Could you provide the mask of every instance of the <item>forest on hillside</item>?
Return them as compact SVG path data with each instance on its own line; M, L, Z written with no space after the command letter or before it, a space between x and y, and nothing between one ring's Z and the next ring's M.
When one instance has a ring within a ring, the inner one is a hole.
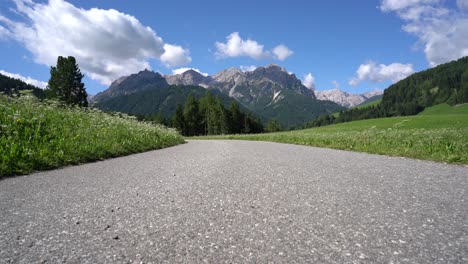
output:
M9 96L15 95L19 95L20 91L29 90L31 90L34 95L39 98L44 98L45 96L44 90L32 85L28 84L21 80L13 78L0 74L0 93L2 93Z
M162 113L158 113L149 115L136 115L141 120L152 121L176 128L182 135L187 136L212 135L233 134L239 134L260 133L264 131L263 125L259 119L251 113L244 113L237 102L232 101L228 108L225 107L220 96L213 96L210 92L206 92L204 96L198 99L193 95L188 96L183 107L178 103L175 112L170 118L166 119Z
M366 119L386 117L414 115L422 111L427 107L443 103L454 105L468 102L468 56L457 60L423 71L414 74L390 86L385 91L381 103L377 105L364 108L355 108L340 112L339 115L325 115L318 118L311 122L305 124L304 127L314 127L332 124Z

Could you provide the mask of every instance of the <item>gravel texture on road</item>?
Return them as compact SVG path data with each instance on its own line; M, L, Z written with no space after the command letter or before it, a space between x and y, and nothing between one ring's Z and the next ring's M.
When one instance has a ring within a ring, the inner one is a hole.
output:
M0 263L294 263L468 263L468 167L327 149L263 142L239 141L197 141L175 147L56 170L0 180Z

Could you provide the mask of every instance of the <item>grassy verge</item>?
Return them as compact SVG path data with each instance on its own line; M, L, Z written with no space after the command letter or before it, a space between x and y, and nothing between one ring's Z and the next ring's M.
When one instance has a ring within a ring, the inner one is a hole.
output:
M171 146L185 142L175 130L152 124L139 122L126 115L111 115L93 109L68 108L59 106L52 102L42 103L30 96L24 96L20 98L8 98L0 95L0 177L12 175L25 174L37 170L49 169L71 164L75 164Z
M435 115L430 108L426 113L416 116L399 117L364 120L310 129L267 134L247 135L235 135L204 137L198 137L193 139L234 139L267 141L296 144L364 152L397 156L451 163L468 164L468 114L464 114L466 109L459 108L455 110L449 108L445 114L437 111ZM453 111L458 112L453 115Z

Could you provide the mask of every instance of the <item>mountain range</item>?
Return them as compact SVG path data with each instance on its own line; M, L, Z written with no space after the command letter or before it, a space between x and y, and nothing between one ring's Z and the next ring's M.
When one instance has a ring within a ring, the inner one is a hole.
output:
M146 70L129 76L122 77L112 83L109 88L93 97L93 105L104 110L127 112L133 114L147 114L152 111L159 111L167 116L169 112L164 110L163 104L168 109L175 109L175 104L183 104L187 96L192 93L200 94L207 91L223 97L223 101L236 100L241 106L255 114L265 122L271 119L276 119L284 126L288 127L300 125L321 115L333 113L344 109L344 107L330 101L318 100L313 91L304 86L301 81L282 67L275 65L271 65L264 67L259 67L253 71L244 72L236 68L231 68L224 70L213 76L205 76L192 69L180 74L162 76L158 73Z
M383 90L377 90L360 94L354 94L343 91L339 89L332 89L330 90L318 91L314 92L319 100L327 100L332 101L344 107L351 108L361 104L372 99L376 99L381 98L383 94Z

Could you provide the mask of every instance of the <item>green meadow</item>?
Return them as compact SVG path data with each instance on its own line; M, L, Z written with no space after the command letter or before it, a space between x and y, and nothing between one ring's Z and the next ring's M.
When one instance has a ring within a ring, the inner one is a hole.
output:
M452 107L446 104L442 104L425 109L420 115L363 120L309 129L274 133L250 135L234 135L203 137L197 137L191 139L228 139L268 141L322 147L394 156L398 156L449 163L468 164L468 104Z
M22 96L18 98L0 96L0 177L13 175L26 174L34 171L55 168L67 165L92 161L176 145L184 142L183 138L174 130L155 124L139 122L132 117L122 114L107 114L95 109L62 106L53 101L41 102L32 96Z

